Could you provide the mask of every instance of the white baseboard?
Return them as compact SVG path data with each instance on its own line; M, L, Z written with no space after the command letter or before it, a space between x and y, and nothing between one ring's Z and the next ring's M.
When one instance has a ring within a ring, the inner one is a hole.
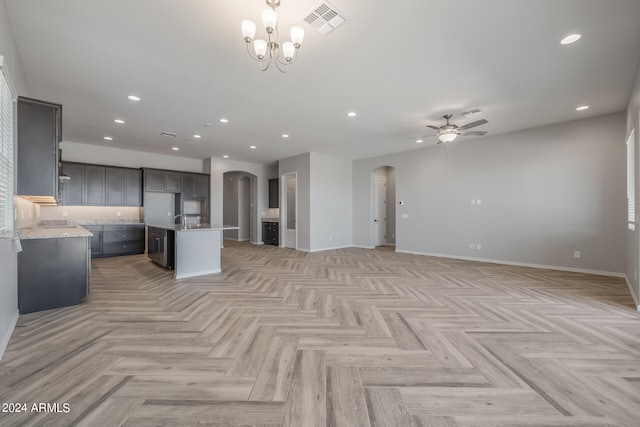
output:
M572 272L590 274L612 277L625 278L627 277L624 273L585 269L557 266L509 261L459 256L411 251L400 250L396 249L396 252L403 253L436 257L443 258L457 259L471 261L508 265L527 267L560 271Z
M10 324L8 329L0 342L0 362L3 357L11 337L14 331L19 315L18 309L16 310L15 315L13 319Z
M355 245L353 245L349 247L356 248L367 249L371 250L376 248L372 246Z
M303 250L303 251L312 253L325 251L336 250L341 249L352 248L355 246L351 245L343 245L345 246L341 246L325 248L309 250Z
M634 302L636 309L636 310L640 312L640 305L638 300L638 296L635 294L633 289L631 283L626 274L625 273L624 278L629 290Z

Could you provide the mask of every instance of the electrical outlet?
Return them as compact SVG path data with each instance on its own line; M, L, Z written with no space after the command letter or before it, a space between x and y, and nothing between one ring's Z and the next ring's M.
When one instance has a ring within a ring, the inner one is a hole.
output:
M331 237L333 236L329 236L329 241L331 242L333 238Z
M581 252L579 251L574 251L574 258L578 259L581 258Z
M409 218L409 214L401 214L401 218L403 219L407 219Z
M119 218L121 216L121 212L119 211L117 211L116 214Z
M167 215L169 217L171 217L171 212L168 212Z
M477 199L476 203L477 205L481 205L482 204L482 200L481 199Z
M471 205L475 205L476 203L475 199L471 199Z
M469 249L474 250L476 249L476 245L472 243L469 243Z

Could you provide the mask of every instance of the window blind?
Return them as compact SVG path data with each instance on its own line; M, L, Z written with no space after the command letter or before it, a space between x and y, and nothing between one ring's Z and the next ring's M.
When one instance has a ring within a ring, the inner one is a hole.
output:
M13 152L14 138L14 108L13 97L4 70L2 58L0 56L0 168L0 238L11 236L13 229L13 178L14 174L13 170L14 156Z
M626 142L627 148L627 190L628 212L628 228L631 230L635 230L636 217L635 194L635 182L636 178L635 169L635 157L634 130L632 130Z

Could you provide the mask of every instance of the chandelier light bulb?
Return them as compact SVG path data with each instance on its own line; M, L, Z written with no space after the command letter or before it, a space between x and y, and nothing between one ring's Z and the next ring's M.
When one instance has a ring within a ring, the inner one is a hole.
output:
M263 60L265 58L267 50L267 42L261 39L258 39L254 41L254 47L255 53L257 57L259 60Z
M277 13L272 9L264 9L262 12L262 16L263 24L267 32L267 33L271 34L276 27L277 23Z
M245 42L250 43L253 39L255 35L256 31L256 25L253 21L247 20L245 20L241 22L242 31Z
M293 43L291 42L286 42L282 44L282 49L283 55L284 57L287 62L291 62L292 59L295 53L295 48Z
M298 26L293 26L290 31L291 39L295 47L298 48L300 47L304 38L304 30L303 28Z

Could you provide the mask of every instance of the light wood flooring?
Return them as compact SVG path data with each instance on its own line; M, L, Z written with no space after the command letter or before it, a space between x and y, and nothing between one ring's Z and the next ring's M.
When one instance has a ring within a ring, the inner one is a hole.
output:
M558 426L593 427L613 426L640 427L640 318L623 279L394 253L389 250L344 249L310 254L287 249L226 242L222 274L177 281L142 255L93 260L91 300L79 306L21 316L0 368L0 403L60 403L62 412L0 413L0 426L296 426L529 427ZM62 403L70 404L70 412L64 413Z

